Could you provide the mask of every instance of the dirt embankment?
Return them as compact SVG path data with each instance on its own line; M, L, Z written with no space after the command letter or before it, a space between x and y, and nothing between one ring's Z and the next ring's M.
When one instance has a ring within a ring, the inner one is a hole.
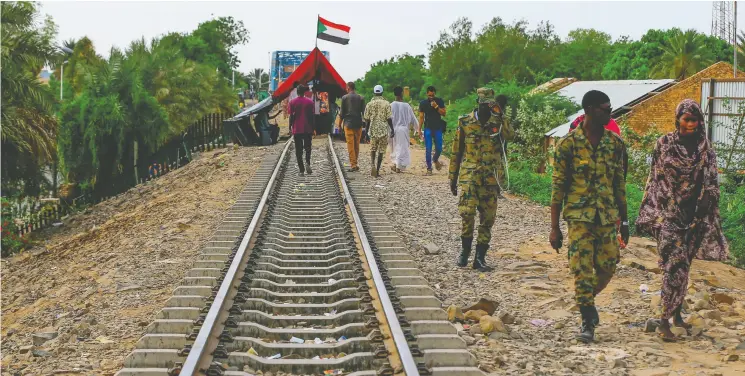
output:
M80 374L113 374L144 332L145 327L162 307L195 259L198 251L207 240L260 164L266 148L217 149L203 153L190 164L150 183L133 188L121 195L101 203L65 220L63 226L46 234L45 244L22 254L2 261L2 374L40 375L63 371Z

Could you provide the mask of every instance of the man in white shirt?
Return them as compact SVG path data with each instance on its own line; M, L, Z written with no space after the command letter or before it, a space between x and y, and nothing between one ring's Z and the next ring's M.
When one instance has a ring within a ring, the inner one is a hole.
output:
M419 125L412 108L409 104L403 101L403 88L399 86L394 88L395 101L391 104L393 128L394 135L390 142L391 148L391 169L396 172L401 172L410 165L411 161L410 154L410 137L409 137L411 126L417 135L418 131Z

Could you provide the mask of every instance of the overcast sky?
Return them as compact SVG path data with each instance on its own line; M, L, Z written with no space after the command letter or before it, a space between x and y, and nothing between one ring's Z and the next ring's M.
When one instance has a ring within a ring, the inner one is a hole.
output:
M636 40L650 28L666 29L673 27L692 28L708 34L711 29L712 2L604 2L600 1L584 2L386 2L382 1L370 2L153 2L42 2L42 13L50 14L59 28L59 41L88 36L100 54L106 56L113 45L124 49L133 40L144 36L147 40L169 32L191 32L201 23L214 17L231 16L243 21L250 34L249 44L236 48L241 62L239 70L246 72L253 68L268 69L270 50L311 50L314 46L317 14L333 22L351 26L351 40L347 47L319 40L319 48L331 52L331 62L346 81L362 77L372 63L400 54L428 54L428 44L437 40L440 32L461 16L469 17L477 30L497 15L508 23L525 18L532 28L544 19L551 22L562 39L574 28L595 28L609 33L614 39L626 34ZM745 25L744 8L738 16L738 25Z

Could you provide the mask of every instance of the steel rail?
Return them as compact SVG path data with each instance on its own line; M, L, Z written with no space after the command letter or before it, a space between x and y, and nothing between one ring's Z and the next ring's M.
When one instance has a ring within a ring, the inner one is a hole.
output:
M287 141L264 191L262 196L246 232L223 280L212 304L185 361L180 372L180 376L186 376L199 375L199 366L205 352L219 315L224 310L224 306L227 300L226 298L233 286L235 277L254 232L257 227L258 223L280 170L293 138Z
M404 334L380 273L378 266L375 262L375 257L364 229L345 178L336 154L331 136L329 135L328 139L333 161L342 187L344 192L344 196L354 220L357 233L366 256L368 266L371 272L375 288L378 294L395 343L405 372L406 376L420 376L416 362L411 352Z

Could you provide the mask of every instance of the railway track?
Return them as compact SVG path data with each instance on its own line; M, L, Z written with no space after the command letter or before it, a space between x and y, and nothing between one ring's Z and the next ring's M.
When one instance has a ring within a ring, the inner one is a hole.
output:
M267 157L203 250L194 266L141 338L117 375L325 375L449 375L462 376L483 375L437 299L367 186L354 179L356 174L346 176L330 139L314 149L313 174L299 177L295 165L295 156L288 141L280 154Z

